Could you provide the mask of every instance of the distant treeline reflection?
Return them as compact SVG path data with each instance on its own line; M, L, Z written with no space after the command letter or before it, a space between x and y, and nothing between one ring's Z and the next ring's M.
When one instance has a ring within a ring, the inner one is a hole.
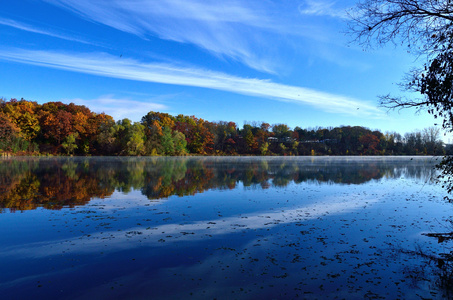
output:
M165 198L173 195L182 196L191 195L213 189L233 189L240 185L265 189L271 187L284 187L292 183L299 184L305 182L316 184L360 184L383 178L395 178L406 177L429 181L435 177L433 166L435 162L426 165L426 159L418 158L413 161L409 159L370 159L360 160L356 158L347 159L309 158L264 158L242 157L228 158L224 157L212 158L160 158L17 158L0 160L0 210L29 210L38 208L57 209L87 204L92 198L105 198L117 191L127 193L132 190L139 190L150 200Z

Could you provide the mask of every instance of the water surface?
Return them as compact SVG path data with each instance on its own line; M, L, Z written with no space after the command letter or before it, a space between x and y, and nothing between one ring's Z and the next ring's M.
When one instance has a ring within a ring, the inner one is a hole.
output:
M453 205L443 200L445 193L434 180L436 159L429 157L365 157L309 157L275 158L221 157L217 158L17 158L0 160L0 256L0 294L7 299L88 299L286 299L290 298L313 299L448 298L437 256L451 249L450 242L427 237L423 233L447 231Z

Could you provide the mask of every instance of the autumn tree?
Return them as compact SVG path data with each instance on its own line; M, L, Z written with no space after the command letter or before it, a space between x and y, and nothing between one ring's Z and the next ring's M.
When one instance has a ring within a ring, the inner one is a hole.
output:
M2 112L0 112L0 150L13 152L14 145L19 138L19 134L20 130L10 119L7 115Z
M40 114L41 134L44 139L56 145L56 146L60 145L63 140L72 133L74 133L72 116L70 113L64 110L59 110L55 112L43 110Z
M159 122L155 120L151 122L153 123L147 124L146 122L144 125L142 118L142 123L145 127L144 126L146 140L145 145L145 153L148 155L153 155L153 156L162 154L163 152L162 146L161 143L161 139L163 134L162 127L159 123Z
M194 116L190 116L178 115L175 119L175 130L184 134L187 144L187 148L190 153L205 155L214 154L214 140L215 136L213 132L215 128L214 124Z
M379 144L380 141L378 137L371 133L367 133L367 134L360 137L359 140L363 148L362 151L363 154L374 155L378 154L378 150L377 148Z
M189 153L201 155L234 155L238 154L257 155L350 155L363 154L367 155L386 154L443 154L444 148L439 138L439 128L428 128L420 132L408 133L403 137L397 132L384 134L358 126L345 126L333 128L321 128L303 129L297 126L292 132L286 124L277 124L273 126L263 122L247 122L240 131L234 122L212 122L193 116L179 115L175 117L165 113L149 112L142 119L140 123L125 119L115 122L112 117L103 113L97 114L83 106L58 102L50 102L40 105L24 100L18 101L14 99L8 102L0 99L0 150L16 153L20 151L31 153L38 150L36 142L40 143L40 151L45 152L86 155L185 155ZM37 127L29 126L33 120L37 121Z
M11 120L8 116L2 112L0 112L0 140L6 140L18 135L18 134L20 130Z
M256 133L256 128L249 124L245 123L243 126L243 128L240 133L241 135L241 152L245 154L256 154L259 149L259 147L257 141L253 132L255 131Z
M94 154L101 155L111 155L118 151L115 150L116 145L116 139L114 135L114 128L115 122L111 116L101 113L94 116L91 121L94 132L90 139L90 152Z
M192 133L192 132L196 125L190 118L180 115L176 118L166 113L155 112L151 111L142 118L141 123L145 126L146 144L146 154L151 155L185 155L187 151L186 147L187 143L185 133Z
M192 138L191 136L193 131L193 127L197 126L195 120L191 117L180 114L175 118L175 130L176 130L184 134L188 143L190 142Z
M206 155L213 154L214 150L214 135L211 131L211 123L200 118L196 118L195 116L190 117L193 119L196 125L193 128L193 133L191 136L190 143L188 140L187 146L191 152L197 154Z
M172 131L175 125L175 117L172 116L166 113L164 113L149 111L146 115L142 117L141 122L146 128L146 130L150 130L150 127L154 126L156 121L160 127L168 127Z
M29 141L35 139L40 131L41 130L36 112L38 105L36 102L29 101L22 99L19 101L15 99L11 99L10 101L3 103L0 107L1 111L8 116L9 120L13 123L20 129L19 136Z
M215 136L214 140L215 146L215 150L218 152L230 154L235 154L237 151L236 147L237 139L237 128L236 123L232 122L221 121L216 123L215 130Z
M261 155L268 155L270 154L269 145L268 139L270 135L269 128L271 127L269 123L262 122L259 126L259 127L255 134L256 140L258 145L259 151Z
M96 142L96 137L100 132L100 122L107 117L105 114L97 114L92 112L86 107L81 105L77 105L73 103L67 104L60 102L47 102L39 107L37 111L39 122L41 128L39 136L40 142L46 144L53 145L55 149L58 149L66 138L70 135L75 134L78 153L83 154L96 153L96 150L90 151ZM113 119L110 116L106 118Z

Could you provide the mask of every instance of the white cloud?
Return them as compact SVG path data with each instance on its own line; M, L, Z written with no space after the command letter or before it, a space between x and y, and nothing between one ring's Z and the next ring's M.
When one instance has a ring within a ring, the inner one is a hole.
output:
M101 113L103 112L113 117L116 121L127 118L135 122L140 121L143 115L150 111L162 111L167 109L167 106L158 103L150 102L135 101L127 98L122 98L120 99L116 98L112 95L105 95L95 99L88 100L80 98L64 100L61 102L72 103L89 107L92 112ZM147 100L150 101L159 101L166 96L162 96Z
M41 29L21 22L13 21L15 20L5 19L0 17L0 25L8 26L14 28L21 30L30 32L49 36L61 39L87 44L93 44L89 42L82 39L67 35L53 32L46 30Z
M363 101L344 96L331 94L306 88L276 83L269 80L236 77L223 73L195 68L183 67L169 64L151 63L146 63L131 59L120 58L103 53L77 54L72 54L48 51L43 51L16 49L2 49L0 53L0 59L5 60L96 75L107 77L149 82L206 88L271 99L308 105L327 112L351 115L367 118L381 118L386 115L380 109Z
M310 39L311 44L323 43L331 47L343 47L344 40L331 28L326 29L324 23L318 24L306 20L302 15L328 16L338 18L346 18L346 13L337 2L322 0L307 0L301 5L295 2L251 0L246 1L236 0L225 1L211 0L162 0L156 1L138 0L130 1L108 0L44 0L49 3L68 10L89 21L106 25L121 31L135 35L146 40L150 36L179 43L194 45L217 57L238 61L255 70L272 74L279 74L293 67L281 53L281 49L295 51L305 51L304 39ZM331 63L338 64L338 61L325 59Z
M335 7L337 1L312 0L306 0L304 4L299 6L299 10L301 14L305 15L326 16L330 16L330 17L346 19L347 15L346 10Z
M270 41L269 34L280 34L283 29L286 34L294 34L296 27L290 20L291 9L265 1L259 1L173 0L148 1L144 0L126 1L100 0L96 1L88 0L46 0L47 2L68 10L87 20L103 24L128 33L133 34L145 39L151 36L156 36L162 39L183 43L192 44L217 56L229 58L240 62L254 69L265 72L274 73L277 68L276 58L268 53L261 53L274 46ZM293 5L292 10L297 11L297 6Z

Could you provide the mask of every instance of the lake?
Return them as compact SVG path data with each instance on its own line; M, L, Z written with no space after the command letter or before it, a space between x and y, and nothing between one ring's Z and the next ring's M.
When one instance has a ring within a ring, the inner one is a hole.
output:
M442 198L447 194L435 180L437 174L434 167L439 161L431 157L266 157L115 158L17 158L0 159L0 294L3 299L333 299L443 299L450 296L448 262L438 259L442 253L451 253L452 241L431 237L424 234L452 231L450 221L453 205Z

